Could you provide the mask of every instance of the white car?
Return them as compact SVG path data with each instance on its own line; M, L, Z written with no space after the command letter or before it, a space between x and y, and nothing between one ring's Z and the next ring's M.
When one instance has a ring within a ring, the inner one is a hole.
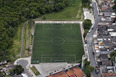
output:
M21 75L24 77L28 77L27 74L22 73Z

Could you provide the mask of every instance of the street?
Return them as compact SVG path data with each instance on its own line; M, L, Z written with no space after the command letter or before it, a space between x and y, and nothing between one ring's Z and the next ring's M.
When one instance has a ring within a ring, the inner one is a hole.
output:
M28 63L28 61L26 60L19 60L18 63L19 65L23 66L24 70L24 73L27 74L28 77L32 77L32 76L28 71L26 67Z
M92 2L93 7L94 9L93 8L94 12L95 20L94 27L90 32L90 34L89 32L86 38L87 38L87 44L89 57L90 61L90 63L94 68L96 65L95 56L93 54L93 48L92 41L94 32L96 31L99 19L98 14L96 2ZM96 74L94 70L93 75L95 77L101 77L100 74Z

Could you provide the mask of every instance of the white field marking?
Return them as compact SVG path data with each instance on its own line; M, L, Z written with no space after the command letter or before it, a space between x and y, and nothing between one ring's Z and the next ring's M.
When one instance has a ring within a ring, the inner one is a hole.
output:
M57 21L39 21L35 21L35 23L51 23L49 22L53 23L57 23ZM63 22L69 23L73 23L71 22L76 23L82 23L82 21L58 21L60 23L65 23Z

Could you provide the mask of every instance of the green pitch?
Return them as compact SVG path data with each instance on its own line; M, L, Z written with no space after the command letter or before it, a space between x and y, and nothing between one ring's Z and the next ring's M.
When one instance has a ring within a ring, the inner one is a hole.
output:
M79 62L77 61L81 60L83 53L83 46L81 37L81 33L79 24L64 24L56 23L54 24L36 24L34 39L33 51L32 55L32 59L31 63L33 64L46 62L70 62L68 63L73 62Z

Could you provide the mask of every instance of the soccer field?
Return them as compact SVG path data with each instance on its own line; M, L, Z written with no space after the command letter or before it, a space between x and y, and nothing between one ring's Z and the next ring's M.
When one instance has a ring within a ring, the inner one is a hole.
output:
M81 33L79 24L74 24L58 23L44 24L40 23L42 24L36 24L34 39L33 51L32 55L32 59L31 63L33 64L49 62L66 62L70 63L74 62L74 63L79 61L80 60L81 60L83 53L84 53L82 41L81 37Z

